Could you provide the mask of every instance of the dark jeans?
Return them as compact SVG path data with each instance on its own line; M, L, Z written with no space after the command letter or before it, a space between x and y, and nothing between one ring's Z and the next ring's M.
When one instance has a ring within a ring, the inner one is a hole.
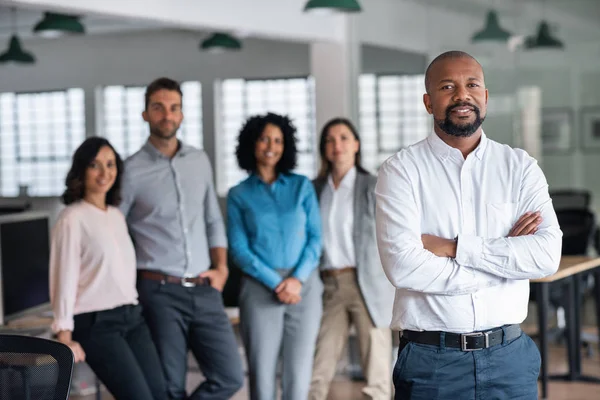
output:
M518 338L487 349L470 352L464 352L459 349L419 344L401 339L398 359L393 374L393 379L396 390L395 400L456 400L538 400L537 383L540 367L540 355L537 347L530 337L523 333Z
M236 339L230 322L225 312L221 293L210 286L185 287L179 284L143 279L138 279L138 290L140 299L144 307L145 316L158 350L165 374L169 399L214 400L223 400L231 398L242 386L244 378ZM186 398L185 384L187 369L188 346L193 353L206 380L190 396Z
M165 382L158 355L147 326L142 316L142 308L138 305L127 305L108 310L79 314L74 317L74 323L73 340L79 342L86 354L86 361L97 376L111 393L116 400L163 400L167 398Z

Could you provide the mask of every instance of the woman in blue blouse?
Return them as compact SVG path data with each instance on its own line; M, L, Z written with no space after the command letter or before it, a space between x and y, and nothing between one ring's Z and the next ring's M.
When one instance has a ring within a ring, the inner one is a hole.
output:
M319 208L313 185L307 178L290 172L296 165L297 154L295 140L295 128L287 117L270 113L263 116L254 116L247 120L239 135L236 153L239 166L250 173L249 177L229 191L227 205L229 247L234 264L244 272L240 293L240 328L248 362L251 400L272 400L276 398L276 373L280 354L282 359L282 400L307 400L310 385L315 344L322 312L322 285L316 268L321 254L321 230Z

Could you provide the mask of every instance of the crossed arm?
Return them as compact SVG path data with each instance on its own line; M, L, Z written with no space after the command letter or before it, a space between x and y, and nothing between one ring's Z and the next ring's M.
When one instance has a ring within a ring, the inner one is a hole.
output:
M421 237L424 249L429 251L439 257L443 257L456 258L457 246L457 240L451 239L447 239L433 235L423 234ZM507 237L515 237L535 234L542 221L542 218L540 212L528 212L522 215L512 228Z
M441 295L459 295L472 293L487 287L495 286L509 280L532 279L549 275L556 271L560 260L562 235L548 193L546 179L534 160L524 167L520 190L518 194L519 213L523 214L506 237L490 238L479 236L459 234L456 240L428 235L422 235L421 214L413 188L418 187L410 179L411 175L401 163L386 163L380 169L376 190L377 204L377 239L380 258L387 277L396 288Z

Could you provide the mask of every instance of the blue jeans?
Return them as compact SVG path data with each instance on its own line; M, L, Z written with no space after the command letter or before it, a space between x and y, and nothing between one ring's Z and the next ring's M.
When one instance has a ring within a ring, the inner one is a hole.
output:
M530 337L523 333L517 338L483 350L465 352L461 349L419 344L401 339L398 359L393 372L393 379L396 391L394 400L505 400L538 400L537 381L540 368L541 358L537 347Z

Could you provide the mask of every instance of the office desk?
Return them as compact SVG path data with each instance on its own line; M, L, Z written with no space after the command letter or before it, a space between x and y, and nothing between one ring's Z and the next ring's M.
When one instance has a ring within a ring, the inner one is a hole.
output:
M580 279L582 273L593 273L595 280L594 293L596 309L596 319L600 336L600 257L596 258L583 256L562 256L558 272L546 278L531 280L531 285L535 292L535 297L538 304L538 319L540 350L542 361L540 377L542 381L542 398L546 398L548 379L555 379L575 381L600 382L600 378L581 375L581 323L580 306L581 290ZM565 285L567 289L566 308L566 317L567 351L569 363L569 371L567 375L548 376L547 367L548 352L547 327L548 322L549 292L550 285Z

